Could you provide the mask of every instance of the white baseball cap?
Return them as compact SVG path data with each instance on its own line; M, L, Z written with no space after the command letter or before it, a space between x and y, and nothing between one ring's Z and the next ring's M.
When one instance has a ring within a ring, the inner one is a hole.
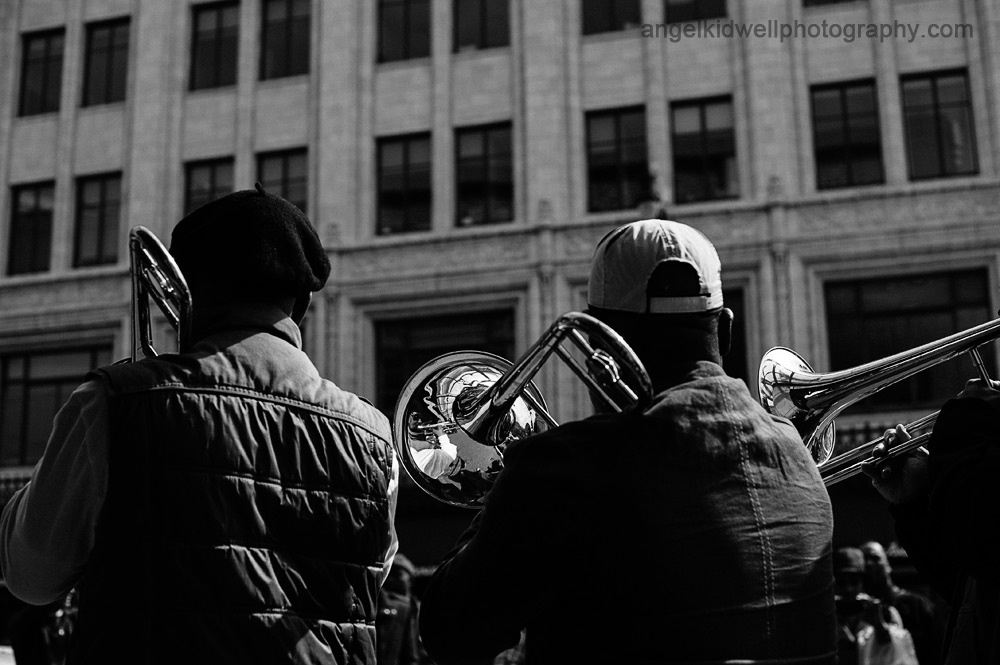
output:
M643 314L696 313L716 310L723 306L720 260L714 246L700 231L681 223L666 220L646 219L621 226L606 235L598 244L592 263L588 292L589 306L603 309ZM669 266L658 270L663 263Z

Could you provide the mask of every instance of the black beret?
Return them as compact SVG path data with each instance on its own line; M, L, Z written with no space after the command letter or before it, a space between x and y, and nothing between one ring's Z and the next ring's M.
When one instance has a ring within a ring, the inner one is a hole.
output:
M234 192L201 206L181 220L172 231L170 251L188 282L195 288L204 284L243 290L257 290L294 295L317 291L323 287L330 273L330 264L316 231L303 212L285 199L268 193L257 182L256 189Z

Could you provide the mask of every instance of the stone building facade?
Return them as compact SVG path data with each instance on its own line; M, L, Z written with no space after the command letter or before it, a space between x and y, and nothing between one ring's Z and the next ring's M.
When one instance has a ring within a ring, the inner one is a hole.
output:
M696 3L673 0L507 0L499 12L506 33L501 43L477 40L459 12L496 10L496 2L456 0L165 2L158 0L23 0L0 3L0 391L1 470L8 490L23 481L39 451L40 425L29 418L52 407L81 374L67 368L126 356L130 345L127 229L143 224L165 239L190 202L198 174L220 177L237 190L253 186L270 155L299 161L301 200L328 249L334 272L304 323L307 348L324 375L390 410L402 376L432 352L478 344L512 356L523 352L561 312L583 308L590 253L604 232L638 216L635 177L622 142L614 143L620 203L594 205L602 117L612 117L620 139L627 109L643 123L637 144L670 217L699 228L716 243L723 261L726 295L743 320L738 358L726 368L754 384L757 360L772 345L789 345L824 372L894 344L901 349L991 317L1000 305L1000 9L993 0L727 0L684 32L679 18ZM462 179L463 130L507 128L498 201L510 211L480 224L458 208L470 190ZM419 146L430 193L418 230L391 228L387 161L404 143L409 166ZM846 413L843 426L870 430L926 412L926 405L961 387L917 387L877 408ZM449 537L467 516L436 511L409 489L415 508L401 513L423 530L401 530L417 561L430 563L444 545L420 545L436 524ZM308 47L306 64L267 75L271 11L299 17L292 50ZM580 417L585 394L567 369L553 362L537 378L557 419ZM224 23L233 48L228 75L205 69L209 85L194 84L196 42ZM108 73L91 64L101 39L112 45L107 68L125 67L121 98L93 82ZM24 100L26 82L45 73L50 99ZM767 26L767 35L722 36L723 26ZM871 341L882 315L899 334L890 340ZM929 313L920 304L931 290L946 292ZM871 26L895 26L892 36L859 36ZM845 490L844 512L867 500ZM85 208L95 210L101 231L95 240ZM864 108L854 117L848 101L857 90ZM864 535L885 536L886 524L875 521ZM814 25L787 39L779 31ZM700 119L701 134L680 125ZM859 534L837 525L845 542ZM845 140L852 127L869 133ZM56 61L61 84L50 84Z

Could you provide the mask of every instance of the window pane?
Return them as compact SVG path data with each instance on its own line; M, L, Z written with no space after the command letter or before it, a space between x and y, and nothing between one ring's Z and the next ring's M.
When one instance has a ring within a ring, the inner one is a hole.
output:
M427 57L430 52L430 15L429 0L409 0L409 30L408 37L410 49L408 57L413 58Z
M379 140L377 149L380 157L378 168L378 233L425 230L430 229L431 195L430 138L424 135Z
M700 108L696 106L679 106L674 109L672 114L673 122L673 129L674 133L679 135L688 134L699 134L702 128L701 123Z
M582 0L583 22L583 34L591 34L613 30L611 3L615 0Z
M942 149L945 160L944 169L945 174L954 174L971 173L976 170L975 158L973 150L971 113L969 109L965 107L942 109L941 114Z
M486 16L487 41L486 46L493 47L505 46L509 44L510 40L509 33L510 28L509 13L509 4L510 0L486 0L486 6L487 18Z
M514 357L513 312L505 310L489 312L470 312L459 314L375 322L377 393L376 406L391 411L408 378L424 363L444 353L472 348L508 358Z
M964 75L957 75L953 76L945 76L937 79L937 95L939 104L962 103L967 102L967 92L966 79Z
M56 411L60 408L88 371L96 366L93 362L106 363L110 358L110 349L105 347L50 353L46 352L0 357L0 399L0 465L15 466L34 464L41 455L48 438Z
M456 0L455 5L456 14L455 19L455 50L459 50L465 47L475 47L485 45L480 43L482 17L480 13L481 0Z
M480 157L484 154L485 146L483 133L479 131L461 132L459 138L459 158Z
M48 271L52 232L52 212L54 188L51 184L16 187L12 191L12 207L8 261L8 275Z
M729 102L708 104L705 107L705 126L707 130L733 129L733 118L732 107Z
M965 72L951 72L906 79L902 82L908 153L911 178L948 176L974 173L978 171L972 110L967 93L967 76Z
M391 61L406 58L406 44L404 32L405 18L405 5L401 2L392 2L384 1L380 6L380 26L379 43L380 61Z
M686 102L672 107L675 198L679 203L735 197L739 192L737 163L735 157L735 134L733 128L733 114L731 100L714 100L703 102Z
M931 177L941 173L941 157L939 151L939 140L936 118L932 109L921 110L915 109L906 113L907 146L910 163L911 176L915 178Z
M929 106L933 106L933 95L932 91L931 80L927 79L918 79L904 82L903 87L904 104L906 107Z
M874 84L865 82L843 84L812 89L813 133L818 189L880 183L884 180L882 165L881 147Z

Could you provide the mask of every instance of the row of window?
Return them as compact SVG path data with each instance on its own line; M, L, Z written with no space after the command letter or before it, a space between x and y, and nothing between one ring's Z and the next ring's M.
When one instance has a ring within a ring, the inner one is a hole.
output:
M118 262L122 194L120 172L79 177L76 184L73 268L112 264ZM10 237L7 271L10 275L44 272L50 270L55 186L53 182L45 182L12 187ZM283 197L305 210L307 195L307 169L305 148L258 155L258 179L268 191ZM233 191L233 159L188 162L185 169L185 215L205 203Z
M431 14L430 0L378 0L378 61L382 62L429 57L431 44ZM468 49L482 49L509 45L510 39L509 14L509 0L453 0L453 51L458 52ZM642 24L641 0L581 0L582 34L589 35L638 28ZM663 0L665 23L676 23L723 18L727 16L726 0ZM839 3L852 0L803 0L803 6Z
M966 72L954 71L903 77L902 94L910 178L917 179L974 174L978 169L971 105ZM875 82L867 80L814 86L811 93L817 185L819 189L878 184L885 182ZM685 203L736 198L740 195L732 101L730 96L671 103L674 203ZM643 106L586 113L586 140L589 212L631 209L650 194L645 115ZM510 124L456 131L457 223L463 225L503 222L513 218L513 199ZM431 217L431 138L429 132L378 139L378 228L380 233L429 230Z
M910 178L915 179L973 174L978 170L973 121L966 74L962 70L903 77L902 94ZM875 82L866 80L812 87L811 95L817 187L821 189L878 184L885 182ZM729 96L673 103L670 108L673 154L673 201L679 203L731 199L740 195L732 102ZM631 209L650 196L645 114L643 106L588 112L585 118L589 212ZM511 122L457 129L455 133L455 225L466 226L511 222L514 218L514 187ZM379 138L376 143L377 231L379 235L430 230L432 217L432 135L424 133ZM91 176L78 180L77 219L73 266L98 265L117 261L120 175ZM49 268L54 184L43 183L13 187L9 275L45 271ZM307 210L308 169L305 148L258 155L258 179L273 192ZM229 157L187 163L185 171L184 213L234 190L234 159Z
M826 315L831 369L844 369L899 352L968 328L991 318L987 270L981 268L954 272L830 282L825 285ZM54 352L0 354L0 466L23 466L35 463L44 448L54 414L88 370L110 362L111 349L107 345ZM513 359L515 353L514 312L503 310L381 321L375 323L376 405L389 414L407 378L423 363L445 352L471 348ZM882 391L856 407L868 411L928 408L947 400L969 376L968 362L957 359L930 369ZM747 381L749 371L744 328L734 329L734 350L724 359L727 373ZM744 319L743 291L727 289L724 298L741 326ZM988 368L996 366L992 345L983 349Z
M192 30L189 87L193 90L230 85L236 83L239 16L239 2L221 2L192 6ZM259 75L262 80L308 73L309 64L310 0L263 0ZM123 101L126 96L130 26L130 19L126 17L87 24L85 30L83 84L81 106L85 107ZM21 92L18 110L20 117L59 111L60 107L65 38L65 28L23 34L22 46Z

